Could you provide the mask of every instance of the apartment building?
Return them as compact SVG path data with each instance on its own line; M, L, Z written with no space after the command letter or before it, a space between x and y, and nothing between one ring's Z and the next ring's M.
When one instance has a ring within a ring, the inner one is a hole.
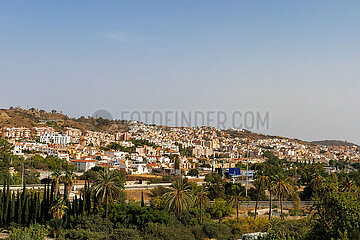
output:
M4 138L19 140L20 139L30 138L31 136L31 131L29 128L21 127L19 128L3 128L1 131L1 137Z
M40 142L45 143L52 143L61 145L65 145L70 143L70 136L63 134L45 134L40 137Z

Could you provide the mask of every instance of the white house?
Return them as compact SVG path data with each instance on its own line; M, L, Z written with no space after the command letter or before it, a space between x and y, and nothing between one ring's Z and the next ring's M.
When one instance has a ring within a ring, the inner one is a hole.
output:
M83 171L85 172L93 167L97 166L96 165L96 161L94 160L72 160L71 163L75 165L76 169L76 171Z

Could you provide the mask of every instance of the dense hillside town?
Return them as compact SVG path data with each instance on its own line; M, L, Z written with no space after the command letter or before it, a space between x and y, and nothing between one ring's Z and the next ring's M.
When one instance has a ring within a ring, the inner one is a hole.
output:
M277 136L269 136L242 129L220 129L208 126L196 127L179 127L161 126L134 121L112 120L90 117L70 118L54 110L50 113L35 109L24 110L18 108L0 110L0 182L4 183L0 194L0 228L4 233L0 238L21 239L25 238L36 239L52 238L59 239L199 239L253 239L264 240L297 239L302 240L335 238L340 239L348 234L355 239L359 236L357 228L352 225L343 228L344 223L358 218L360 197L359 146L347 142L327 141L314 143ZM339 217L338 209L345 213ZM324 214L324 218L318 218L318 214ZM326 227L330 221L332 228Z
M27 158L37 155L58 157L65 160L76 167L76 171L85 171L94 166L101 166L124 170L130 174L172 172L175 167L175 158L180 162L178 168L186 174L192 169L207 171L217 169L227 169L242 166L247 163L255 164L265 162L264 152L269 151L279 158L290 162L321 163L325 164L329 172L343 170L337 167L337 162L358 163L360 159L360 149L357 145L343 146L333 146L317 145L302 141L282 137L262 136L253 133L247 137L240 134L248 131L240 129L218 129L211 127L174 127L150 125L134 121L126 122L128 131L96 131L56 125L56 129L45 122L43 126L31 127L4 127L0 129L0 137L7 140L13 145L13 154Z

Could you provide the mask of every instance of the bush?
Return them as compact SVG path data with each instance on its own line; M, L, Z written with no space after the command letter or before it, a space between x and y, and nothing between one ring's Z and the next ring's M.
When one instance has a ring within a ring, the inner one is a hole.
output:
M111 235L103 232L98 232L92 231L89 229L84 229L78 228L76 229L72 229L67 231L65 235L65 239L74 240L110 240Z
M267 230L269 223L268 219L259 217L255 219L252 217L248 217L244 218L239 218L239 223L237 223L236 219L228 219L223 222L232 229L232 234L240 238L242 234L254 232L262 232Z
M223 240L230 239L231 237L231 229L226 225L221 223L209 222L208 222L203 224L203 230L207 237L209 238L213 238L219 240Z
M168 224L171 222L169 213L164 210L160 210L154 209L150 207L142 207L138 204L125 204L117 202L112 204L109 212L109 218L113 223L118 224L120 223L123 227L128 228L136 228L142 230L149 224L152 223Z
M113 228L113 223L110 221L97 214L93 214L95 215L90 215L82 216L75 220L73 224L73 228L91 230L89 231L96 232L107 233L111 233Z
M9 240L43 240L48 235L48 231L46 227L42 225L39 225L35 224L37 225L32 225L28 227L22 228L15 228L10 231L10 233Z
M121 228L120 229L116 229L112 235L111 239L114 240L119 240L117 239L126 240L139 240L143 239L141 236L140 232L135 229L131 229Z
M154 224L152 223L148 225L148 226L145 230L144 239L149 240L191 240L195 239L195 238L191 231L183 225L179 224L180 225L175 225L169 226L162 224Z

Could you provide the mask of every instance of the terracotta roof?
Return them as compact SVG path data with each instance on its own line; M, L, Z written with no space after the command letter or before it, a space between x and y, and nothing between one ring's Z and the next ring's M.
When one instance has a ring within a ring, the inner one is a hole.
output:
M70 162L85 162L83 163L90 162L97 162L94 160L73 160Z

